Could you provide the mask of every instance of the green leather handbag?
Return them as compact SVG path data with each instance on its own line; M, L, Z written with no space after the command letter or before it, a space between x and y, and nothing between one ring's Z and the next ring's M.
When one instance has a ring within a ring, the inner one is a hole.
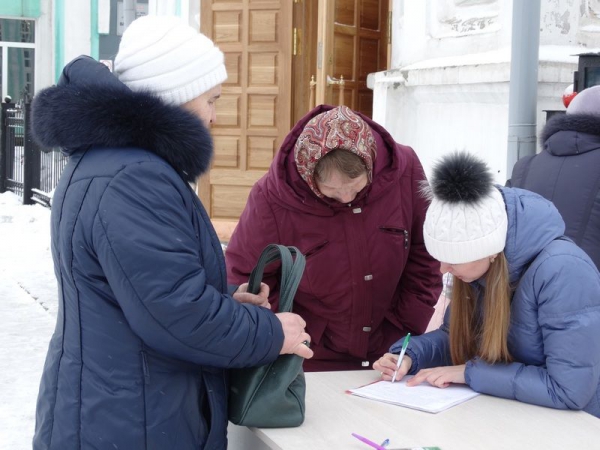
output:
M281 355L272 363L262 366L231 370L228 409L228 418L232 423L243 426L272 428L283 427L296 427L303 423L305 416L305 399L306 385L302 367L303 359L299 355ZM263 251L250 276L248 291L258 294L265 267L271 263L281 259L281 276L279 306L279 312L292 312L293 299L301 279L305 265L305 258L296 247L288 247L271 243Z

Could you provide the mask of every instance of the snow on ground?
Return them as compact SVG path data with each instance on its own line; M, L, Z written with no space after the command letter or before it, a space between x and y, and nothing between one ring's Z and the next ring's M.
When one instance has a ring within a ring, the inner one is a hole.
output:
M30 450L35 420L35 405L40 378L49 340L54 328L57 308L57 293L51 258L49 233L50 211L42 206L23 206L15 194L9 192L0 194L0 450Z

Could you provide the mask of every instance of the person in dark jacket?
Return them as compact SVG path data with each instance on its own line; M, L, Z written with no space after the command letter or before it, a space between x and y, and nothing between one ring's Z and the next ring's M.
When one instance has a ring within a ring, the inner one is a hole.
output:
M530 191L493 185L491 172L483 162L468 154L456 154L445 157L435 168L431 181L431 202L424 225L425 244L429 252L440 261L442 271L453 275L452 301L441 329L411 339L396 378L400 379L406 374L417 374L406 383L411 386L424 382L443 388L452 383L467 384L476 392L558 409L583 410L600 418L600 274L589 256L564 235L565 225L560 215L551 202ZM374 366L387 381L393 378L402 340L394 345Z
M314 109L298 122L283 142L267 174L255 184L226 251L229 281L236 283L246 279L252 268L252 261L266 244L271 242L297 246L306 256L306 271L294 300L294 310L306 320L315 356L303 364L306 371L367 369L395 341L409 332L419 334L425 332L440 294L442 285L439 265L427 252L423 244L422 228L427 202L418 194L425 177L420 161L411 148L397 144L385 129L366 117L344 106L334 107L322 105ZM271 288L272 307L277 308L278 292L276 273L273 269L266 277Z
M566 113L552 117L544 127L541 138L542 151L536 155L524 157L515 164L511 179L506 185L533 191L553 202L566 222L566 234L590 256L598 268L600 268L600 169L600 90L600 86L594 86L579 93L570 103Z
M228 368L260 365L273 361L280 353L294 353L310 358L311 350L301 343L308 339L302 318L294 314L274 314L268 308L266 284L259 295L250 295L243 284L233 296L228 294L224 256L218 238L201 203L189 185L209 168L213 145L206 127L214 118L214 101L226 76L222 53L208 39L177 18L145 16L132 23L123 36L115 67L118 79L105 66L88 57L79 57L66 66L57 85L37 93L33 106L33 127L37 140L45 147L60 147L70 157L53 198L51 221L52 251L59 294L57 325L50 343L41 381L37 405L33 449L175 449L179 450L226 449Z

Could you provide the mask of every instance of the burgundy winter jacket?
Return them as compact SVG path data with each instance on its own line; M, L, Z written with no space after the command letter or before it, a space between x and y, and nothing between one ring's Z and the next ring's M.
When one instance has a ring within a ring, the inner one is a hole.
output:
M371 126L377 145L377 157L374 165L373 180L350 205L327 199L319 199L297 173L294 158L294 145L308 120L332 107L323 105L314 109L295 126L286 138L271 165L269 172L255 184L226 251L229 284L240 284L246 281L262 250L269 242L297 246L306 256L306 269L294 301L294 311L306 320L315 356L303 364L306 371L351 370L366 368L387 351L392 343L408 333L421 334L425 331L442 287L439 263L428 254L424 245L422 231L427 202L419 193L420 183L426 177L416 154L411 148L397 144L386 130L365 116L361 116ZM273 264L265 273L264 281L270 284L272 309L278 309L277 267Z

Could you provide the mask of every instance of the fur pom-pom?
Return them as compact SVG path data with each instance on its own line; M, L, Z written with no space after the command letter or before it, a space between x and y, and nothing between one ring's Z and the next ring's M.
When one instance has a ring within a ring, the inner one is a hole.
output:
M493 186L493 177L487 166L483 161L468 153L464 152L457 152L444 157L434 166L431 181L431 194L439 200L450 203L476 203L489 194Z

